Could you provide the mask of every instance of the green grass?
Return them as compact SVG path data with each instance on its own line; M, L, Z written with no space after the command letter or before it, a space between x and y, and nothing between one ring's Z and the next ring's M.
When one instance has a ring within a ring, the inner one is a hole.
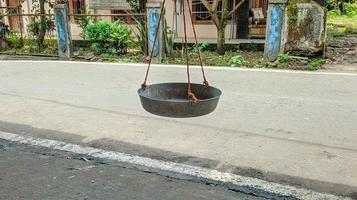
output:
M331 35L340 35L357 34L357 16L356 14L347 16L348 15L341 15L338 11L334 10L330 11L329 11L327 20L328 30L328 34Z
M337 17L329 18L328 17L327 23L329 24L340 25L349 26L355 28L357 28L357 16L352 17L344 16L335 16Z

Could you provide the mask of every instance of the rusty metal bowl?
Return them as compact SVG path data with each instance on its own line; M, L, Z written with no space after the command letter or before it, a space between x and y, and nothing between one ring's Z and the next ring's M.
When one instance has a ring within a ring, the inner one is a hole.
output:
M155 84L147 86L145 89L140 88L138 91L141 101L143 108L150 113L161 116L168 117L183 118L203 116L212 112L216 109L219 99L222 93L219 89L211 86L207 86L200 84L191 84L192 91L199 100L198 102L194 102L187 97L187 93L188 83L162 83L160 84Z

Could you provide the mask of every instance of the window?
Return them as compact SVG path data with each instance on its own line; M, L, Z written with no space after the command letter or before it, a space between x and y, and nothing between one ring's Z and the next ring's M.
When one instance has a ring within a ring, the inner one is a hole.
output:
M113 16L112 19L113 23L114 21L118 21L129 24L134 24L136 20L132 19L136 17L128 16ZM146 7L146 0L140 0L139 3L139 12L143 12L144 14ZM112 10L111 13L114 14L129 14L135 11L119 10Z
M73 14L85 14L86 12L86 7L85 0L72 0L72 10Z
M200 0L192 0L192 16L195 23L199 23L208 24L212 23L212 19L209 12L205 6L204 6ZM233 3L237 1L234 0L228 0L228 10L232 10L233 8ZM222 0L219 0L218 7L218 13L221 13L222 7ZM213 0L212 0L207 1L212 4Z

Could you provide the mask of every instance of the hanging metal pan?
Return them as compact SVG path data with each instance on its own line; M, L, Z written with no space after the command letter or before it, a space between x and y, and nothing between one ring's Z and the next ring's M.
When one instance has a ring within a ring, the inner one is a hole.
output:
M212 112L216 109L219 99L222 93L220 90L214 87L197 84L191 84L192 91L198 99L198 102L194 102L187 97L187 93L188 83L162 83L160 84L155 84L147 86L145 89L139 89L138 93L140 97L143 108L147 111L153 114L161 116L170 117L181 118L196 117L208 114Z

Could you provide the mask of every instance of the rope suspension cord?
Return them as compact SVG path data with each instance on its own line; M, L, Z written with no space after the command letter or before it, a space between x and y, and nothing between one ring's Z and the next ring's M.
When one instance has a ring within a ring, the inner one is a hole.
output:
M189 60L188 51L187 30L186 22L185 9L185 0L182 0L183 23L184 33L184 48L186 59L187 71L188 89L187 87L188 98L192 100L193 102L197 102L199 101L196 97L192 91L190 73ZM141 87L144 91L146 89L147 85L148 76L150 69L155 48L157 41L159 31L165 4L166 0L163 0L163 1L159 18L158 23L155 34L153 44L151 51L148 65L144 81ZM199 60L204 81L203 82L204 85L209 86L209 84L206 78L203 66L203 61L201 52L199 48L199 45L195 28L192 16L192 12L190 7L189 0L187 0L187 4L189 9L189 15L191 19L191 23L193 30L195 41L195 45L198 50L199 58Z
M147 87L147 82L148 76L152 61L153 55L155 48L155 47L157 40L160 26L164 10L164 7L166 0L163 0L162 7L160 13L158 24L156 30L153 44L150 55L148 66L145 77L144 82L141 87L144 89Z
M186 24L185 9L185 5L184 0L182 0L183 10L183 17L184 35L184 41L185 39L184 49L186 57L187 72L188 86L188 98L193 100L193 102L197 102L198 100L195 96L192 91L191 84L190 76L189 61L188 53L187 36Z
M203 82L204 85L208 86L209 84L206 78L204 69L203 64L202 54L200 49L199 47L199 43L197 37L196 30L194 25L194 21L193 20L191 7L189 1L190 0L187 0L187 4L189 9L189 12L191 20L191 24L193 29L193 32L195 40L195 45L198 51L199 59L200 64L203 77L204 81Z

